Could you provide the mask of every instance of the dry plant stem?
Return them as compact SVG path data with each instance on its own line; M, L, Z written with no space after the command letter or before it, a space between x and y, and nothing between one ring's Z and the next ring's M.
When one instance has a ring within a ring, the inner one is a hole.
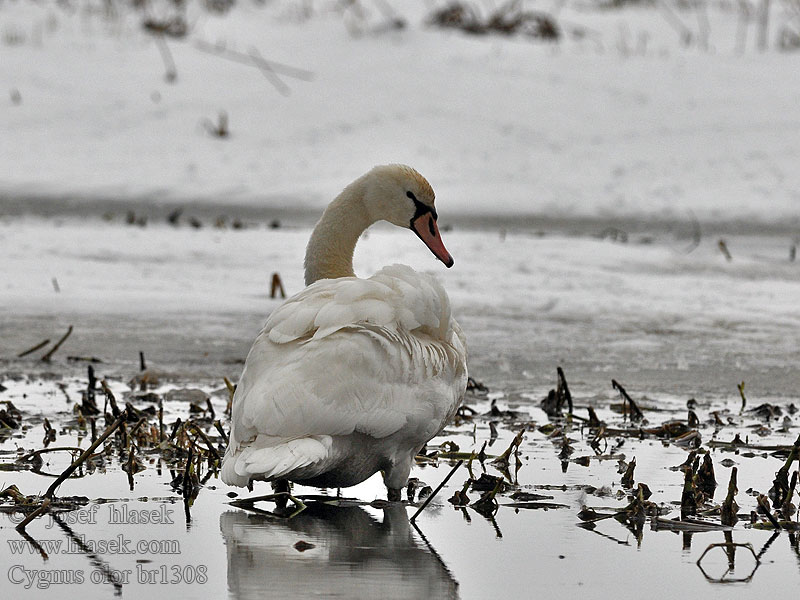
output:
M194 47L200 51L216 55L216 56L251 66L259 66L254 61L253 56L220 47L202 40L198 40L194 42ZM264 63L268 65L272 72L305 81L309 81L313 80L313 73L309 71L261 58L260 60Z
M46 339L38 344L18 354L16 358L21 358L26 356L40 349L50 343L50 339Z
M582 511L578 515L582 522L587 523L593 523L615 517L618 513L623 513L626 509L624 508L612 513L608 513L604 514L596 512L594 509L584 506Z
M134 472L134 448L131 435L128 441L128 449L127 470L127 474L129 485L130 491L133 491L134 487L133 470Z
M740 442L727 442L715 440L709 440L706 445L710 448L750 449L771 452L791 452L793 446L781 445L765 445Z
M697 477L696 486L712 500L717 484L711 455L707 453L703 458L701 463L698 468L696 473Z
M23 504L27 501L25 496L21 493L16 485L12 484L0 492L0 498L8 498L12 499L15 503L19 504Z
M476 455L472 454L469 458L467 464L468 471L470 480L471 479L476 479L472 468L473 460L475 459ZM484 444L485 446L485 441Z
M128 443L128 436L127 432L126 423L123 421L119 426L121 438L121 446L126 447Z
M177 78L177 72L173 57L166 42L161 34L157 34L153 36L165 66L165 80L169 83L174 82Z
M86 392L88 401L92 404L96 404L95 395L96 386L96 382L97 382L94 369L92 365L88 365L87 370L87 375L88 379L87 388Z
M191 421L186 423L186 426L190 427L201 437L211 453L218 462L221 458L219 454L214 447L213 444L207 436L194 422Z
M634 484L634 472L636 465L636 459L634 456L628 465L626 470L623 476L621 481L621 485L625 488L632 488Z
M789 489L789 471L794 460L800 461L800 435L791 448L786 461L776 474L773 484L773 488L775 492L774 504L775 508L780 508L783 504L786 496L790 494Z
M45 362L49 362L52 356L60 347L66 340L71 334L74 326L70 325L67 331L46 354L42 356L40 360Z
M226 415L230 416L232 411L232 405L236 387L227 377L223 377L226 386L229 394L228 400L225 411Z
M503 483L502 479L498 479L493 489L484 493L477 501L471 504L472 507L477 507L494 505L496 507L498 504L495 498L496 494L500 489L502 483Z
M563 369L558 365L557 370L558 379L557 386L557 395L566 399L568 406L570 416L573 412L573 403L572 398L566 379Z
M210 414L210 419L213 421L215 418L215 412L212 404L210 398L206 398L206 400L207 408Z
M226 445L226 447L229 442L229 437L225 432L220 421L215 419L214 424L214 425L217 430L220 434Z
M137 422L130 432L130 438L133 438L138 430L140 426L146 422L146 417L141 417Z
M642 412L625 389L616 380L612 379L612 387L618 391L622 397L624 402L630 407L630 415L631 421L644 419L644 416Z
M730 252L724 239L720 239L718 242L718 246L720 250L728 262L732 261L732 256Z
M223 380L229 393L229 396L232 398L235 392L235 386L230 380L228 377L223 377Z
M56 452L64 452L66 451L79 453L83 451L80 447L54 447L52 448L45 448L32 451L17 459L17 462L24 462L29 460L36 456L47 453Z
M507 465L510 457L515 450L518 449L521 444L525 429L521 429L516 435L509 446L498 458L493 461L494 464L503 463Z
M118 417L120 414L120 410L117 405L115 396L108 385L106 380L104 378L101 382L101 386L104 393L107 399L111 406L112 413L114 417Z
M45 499L51 499L54 495L57 488L88 458L93 454L94 450L116 431L116 429L126 420L127 413L123 411L115 421L105 430L101 436L78 457L51 485L45 493Z
M159 443L163 441L164 437L163 409L163 400L159 396L158 409L159 435Z
M688 518L680 520L671 519L667 519L656 516L652 518L652 522L659 529L667 529L672 531L691 532L726 531L732 530L732 526L721 525Z
M454 474L463 463L463 459L457 462L449 473L431 494L427 497L425 501L410 518L410 522L413 524L418 515L423 511Z
M792 475L791 483L787 494L783 501L783 503L780 507L781 510L785 519L790 520L791 518L791 513L795 511L795 508L791 501L797 488L798 478L800 478L800 471L795 471Z
M21 522L16 526L16 530L21 532L25 530L26 526L33 520L48 510L51 503L50 497L45 497L42 503L37 509L32 512Z
M758 506L761 510L761 512L769 521L776 530L780 530L781 526L780 524L771 512L768 498L762 494L758 496L757 501Z
M288 96L290 93L290 88L280 79L271 66L268 61L267 62L256 48L250 48L250 54L252 61L261 71L265 77L282 96Z
M737 467L733 467L731 471L731 475L728 488L727 496L722 505L721 512L721 521L723 525L734 525L737 519L738 505L735 501L735 497L738 491L737 486Z
M741 404L740 414L744 411L746 404L746 399L744 391L745 383L743 380L740 384L737 384L737 386L740 396L742 400L742 406Z
M58 387L61 391L66 399L67 403L71 403L72 401L67 391L66 386L64 383L60 383L59 382Z
M436 454L435 458L417 456L417 459L421 461L434 462L438 459L453 460L469 460L473 458L477 458L481 461L480 453L476 454L473 452L463 452L460 451L456 452L442 452ZM494 455L484 454L483 457L485 459L490 458L494 459L499 457Z
M193 452L191 446L188 450L188 455L186 460L182 483L183 485L183 495L184 499L188 499L191 495L192 487L191 483L192 465L192 461L194 457Z
M281 298L286 298L286 296L282 281L278 273L273 273L271 283L270 294L270 298L274 299L279 292Z
M684 467L685 478L681 501L681 516L684 520L689 515L694 515L697 511L697 506L694 492L693 477L693 473L691 467Z
M182 420L178 417L173 425L168 441L171 442L178 433L182 428Z

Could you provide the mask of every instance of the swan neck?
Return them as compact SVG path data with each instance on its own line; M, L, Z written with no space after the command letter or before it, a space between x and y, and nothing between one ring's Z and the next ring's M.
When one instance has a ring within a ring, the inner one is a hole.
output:
M353 256L355 247L360 236L372 223L364 204L363 180L357 180L345 189L326 209L314 229L307 247L305 259L305 284L309 285L317 280L324 279L356 276L353 269Z

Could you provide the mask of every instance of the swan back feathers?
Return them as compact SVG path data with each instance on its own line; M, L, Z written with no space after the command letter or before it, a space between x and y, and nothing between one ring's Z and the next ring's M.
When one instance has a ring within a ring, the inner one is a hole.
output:
M450 309L446 294L440 283L430 275L419 273L404 265L393 265L380 270L368 279L349 277L318 281L290 299L270 316L262 333L267 335L272 342L280 344L295 341L318 340L344 328L363 325L426 334L437 340L447 341L450 324Z

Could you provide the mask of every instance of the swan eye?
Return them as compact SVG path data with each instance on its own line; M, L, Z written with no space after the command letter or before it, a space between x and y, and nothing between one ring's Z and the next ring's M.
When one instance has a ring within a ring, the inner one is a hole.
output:
M415 206L415 213L412 222L422 215L426 213L431 213L433 220L437 220L438 216L436 210L431 206L424 204L417 199L415 195L411 191L407 191L406 194L413 202Z

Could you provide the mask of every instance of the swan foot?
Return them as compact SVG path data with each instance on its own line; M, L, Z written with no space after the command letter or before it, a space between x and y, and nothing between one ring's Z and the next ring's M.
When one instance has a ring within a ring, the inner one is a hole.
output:
M281 510L286 508L288 502L290 491L290 486L288 480L279 480L272 482L272 487L275 494L286 494L275 497L276 508Z

